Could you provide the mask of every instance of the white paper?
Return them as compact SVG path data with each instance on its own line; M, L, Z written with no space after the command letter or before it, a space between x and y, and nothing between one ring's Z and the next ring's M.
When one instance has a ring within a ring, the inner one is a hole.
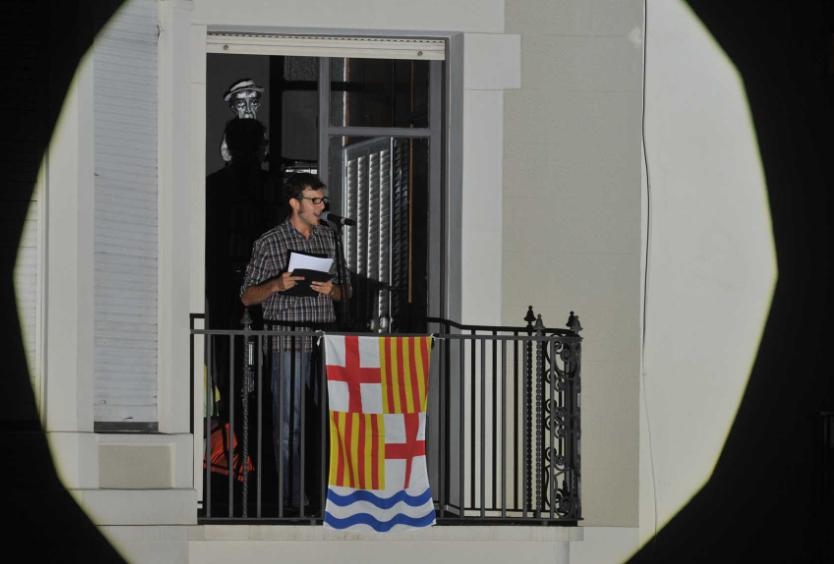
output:
M288 270L291 272L299 269L303 269L324 272L330 272L333 262L333 258L322 258L295 252L291 252L289 261Z

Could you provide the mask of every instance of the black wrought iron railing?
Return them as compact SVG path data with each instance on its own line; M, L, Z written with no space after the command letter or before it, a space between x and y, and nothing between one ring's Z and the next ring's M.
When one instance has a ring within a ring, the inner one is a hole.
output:
M547 328L529 308L524 327L466 325L442 319L428 319L428 330L433 336L426 432L428 472L440 524L484 523L574 525L582 518L580 488L580 411L581 325L572 311L566 329ZM324 353L319 346L320 332L270 328L254 331L247 323L241 330L210 330L197 328L201 314L191 315L192 390L204 390L191 408L204 413L200 435L204 436L202 501L199 510L200 521L302 523L321 523L327 481L326 387L323 383ZM288 445L285 431L271 422L283 418L280 392L272 392L272 375L275 362L294 362L295 355L281 354L293 350L312 354L311 384L305 401L298 404L300 431L295 449L300 459L296 468L281 467L278 444ZM287 494L284 484L293 482L299 486Z

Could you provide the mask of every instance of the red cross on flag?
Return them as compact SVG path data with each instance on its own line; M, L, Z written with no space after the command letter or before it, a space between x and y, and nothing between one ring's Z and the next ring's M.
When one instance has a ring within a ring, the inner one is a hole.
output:
M343 336L328 342L327 356L327 375L330 406L331 411L360 413L381 413L381 373L379 361L379 349L375 338L361 338L357 336Z
M425 462L425 419L421 413L409 413L401 415L392 415L388 421L396 417L403 419L404 427L404 437L402 442L394 442L393 432L386 436L385 455L386 460L402 459L405 464L404 470L403 489L407 489L410 485L412 470L415 458L421 457ZM389 423L388 427L393 426Z

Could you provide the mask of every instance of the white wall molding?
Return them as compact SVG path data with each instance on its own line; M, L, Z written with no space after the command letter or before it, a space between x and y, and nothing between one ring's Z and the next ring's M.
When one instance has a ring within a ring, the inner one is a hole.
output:
M94 286L93 223L91 215L94 205L94 175L93 128L87 126L93 121L93 72L91 58L85 57L80 64L68 92L48 150L47 187L48 211L47 252L46 319L46 431L93 431L94 320L93 314Z
M76 489L83 488L97 488L99 483L97 442L95 434L90 432L48 432L48 437L51 453L63 485L71 492Z
M274 562L276 554L281 554L283 559L298 563L314 563L323 561L380 563L395 560L404 564L432 562L462 562L530 564L544 562L567 564L570 560L570 546L583 539L583 529L579 527L541 527L437 526L418 531L395 532L383 536L359 532L335 531L320 527L229 526L213 525L190 528L189 561L202 564L226 562L230 559L242 559L249 563Z
M468 90L498 90L517 89L521 87L521 35L515 34L506 34L464 33L464 88Z
M199 122L193 124L190 104L191 44L191 19L193 3L185 0L167 0L160 3L159 70L158 76L159 196L158 210L159 232L158 352L159 430L165 432L187 432L189 428L189 400L188 325L190 290L188 282L194 268L202 269L202 264L193 264L190 243L190 224L192 211L189 204L188 191L192 165L191 128L200 126Z
M196 525L197 520L196 503L196 492L192 489L149 489L123 490L80 489L71 491L95 525Z

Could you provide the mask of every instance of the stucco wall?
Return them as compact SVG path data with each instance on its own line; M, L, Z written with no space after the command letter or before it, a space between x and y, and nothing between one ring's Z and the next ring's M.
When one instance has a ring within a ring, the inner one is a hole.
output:
M646 81L646 149L649 181L647 195L650 204L648 280L643 408L641 423L641 534L645 539L670 519L707 480L719 456L749 376L769 308L777 273L764 175L744 86L735 67L684 1L666 2L648 1Z
M571 309L579 315L584 328L582 379L582 489L585 526L637 527L638 511L638 422L639 408L641 243L640 238L640 123L642 47L642 1L613 2L578 0L507 0L505 13L507 32L521 34L522 70L521 89L504 94L503 279L502 315L504 323L518 323L530 303L549 326L564 326Z

